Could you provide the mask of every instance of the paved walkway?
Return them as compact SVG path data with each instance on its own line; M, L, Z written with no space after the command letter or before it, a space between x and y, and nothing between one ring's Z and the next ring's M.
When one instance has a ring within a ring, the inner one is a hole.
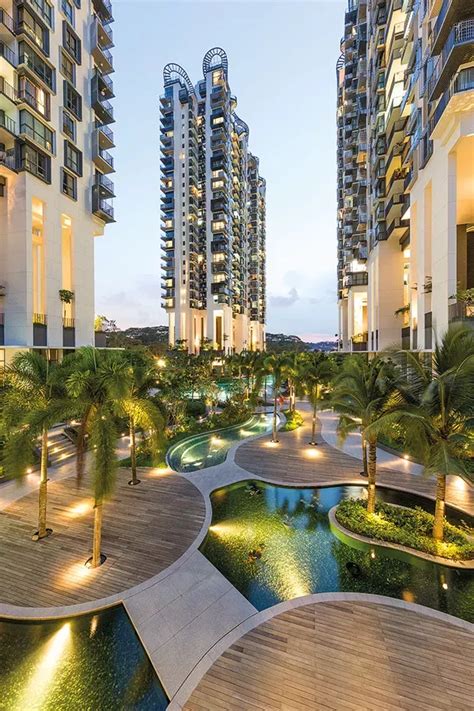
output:
M204 522L206 507L204 500L195 487L184 478L174 473L158 474L154 470L140 471L141 485L129 487L130 470L120 469L118 475L118 485L113 498L104 504L102 551L108 556L104 565L93 571L83 565L91 553L93 518L93 504L87 479L78 488L75 477L50 482L48 489L48 525L53 528L53 536L35 543L30 540L37 522L38 492L28 494L0 512L0 547L1 551L0 602L29 607L63 606L102 598L121 592L153 577L179 558L196 539Z
M468 631L410 610L365 602L332 601L304 605L282 613L264 622L233 643L217 660L202 679L183 708L187 711L254 711L315 711L319 710L384 711L469 711L474 697L474 637Z
M311 438L311 416L305 403L300 403L299 408L304 415L304 425L293 432L279 432L279 445L271 446L268 437L256 439L242 444L237 451L235 461L240 467L269 481L278 483L323 485L343 483L364 483L364 478L360 476L361 460L354 457L360 450L360 439L358 435L354 435L343 449L337 447L335 431L337 418L330 412L319 414L322 425L318 425L317 447L313 447L308 444ZM425 477L420 466L378 450L379 461L378 472L378 483L391 487L405 489L424 496L435 497L435 479ZM469 486L458 477L450 477L447 488L447 501L474 516L474 488Z

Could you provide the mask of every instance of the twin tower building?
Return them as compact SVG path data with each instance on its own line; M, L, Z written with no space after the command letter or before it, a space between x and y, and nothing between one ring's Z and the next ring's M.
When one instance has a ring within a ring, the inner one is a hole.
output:
M109 0L0 0L0 372L19 350L39 349L54 361L82 345L106 345L94 314L94 241L115 218L113 204L115 192L111 175L114 171L114 113L112 5ZM161 102L161 196L164 306L169 315L170 344L180 343L191 352L198 352L205 344L226 352L264 348L265 298L265 181L260 177L258 159L248 151L248 126L235 114L236 102L229 89L227 57L221 49L213 49L204 57L204 77L194 88L181 66L169 65L165 68L165 87Z

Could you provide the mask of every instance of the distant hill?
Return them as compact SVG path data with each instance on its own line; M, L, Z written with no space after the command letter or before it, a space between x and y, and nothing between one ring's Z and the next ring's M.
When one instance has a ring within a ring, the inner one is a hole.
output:
M288 351L295 351L299 352L316 350L327 351L333 351L337 349L336 343L331 341L311 342L304 342L300 337L293 335L266 333L266 340L267 350L275 352Z
M122 347L142 345L146 346L157 352L162 352L167 349L168 341L168 326L153 326L151 327L132 327L122 331L117 329L107 332L107 344L111 347ZM272 352L291 351L301 352L314 350L331 351L336 350L336 343L329 341L316 342L316 343L302 341L300 337L293 335L266 333L267 350Z

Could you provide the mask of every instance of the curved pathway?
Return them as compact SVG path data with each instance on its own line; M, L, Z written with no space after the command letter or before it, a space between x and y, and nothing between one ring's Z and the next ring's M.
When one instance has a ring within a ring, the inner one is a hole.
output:
M337 448L334 435L335 423L333 413L321 413L317 436L318 446L314 448L308 444L311 438L311 415L305 408L305 403L300 403L298 407L304 416L304 425L293 432L279 432L279 445L269 446L268 437L245 442L238 449L235 460L240 467L270 482L292 485L308 484L312 485L363 484L365 479L359 475L362 467L360 460L346 453L345 448ZM398 488L435 499L435 479L424 477L419 466L379 450L378 480L380 484L393 488ZM474 488L467 485L458 477L451 477L447 487L447 501L474 516ZM347 449L355 454L358 450L358 440L356 435ZM324 424L323 437L321 433L321 420ZM326 438L333 442L328 445Z
M29 607L64 606L104 598L128 589L157 575L180 557L196 539L202 527L206 512L205 500L191 482L174 473L154 473L160 470L140 470L141 485L129 487L130 470L120 469L116 493L104 506L102 550L107 556L106 562L98 570L89 570L84 565L91 552L93 520L93 504L87 479L78 487L74 477L51 482L48 489L48 525L53 528L53 536L36 543L30 540L37 518L38 492L28 494L0 512L0 547L1 551L0 602Z
M474 659L474 637L467 631L442 620L423 615L416 611L371 602L335 600L302 605L281 613L263 622L232 644L215 662L199 683L183 708L187 711L248 711L256 709L282 711L350 710L371 711L440 711L470 709L474 695L474 672L465 665Z

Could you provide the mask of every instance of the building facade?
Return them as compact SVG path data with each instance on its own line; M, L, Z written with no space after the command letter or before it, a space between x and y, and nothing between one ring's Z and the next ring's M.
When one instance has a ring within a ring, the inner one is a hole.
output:
M203 77L194 87L183 67L171 63L164 68L164 93L160 100L161 177L163 306L168 314L170 345L179 344L196 354L206 343L224 352L264 349L265 335L265 182L259 172L259 161L248 148L249 128L236 114L237 102L229 88L227 56L221 48L213 48L204 56Z
M392 346L428 352L452 322L473 323L474 314L469 292L474 284L474 0L363 0L349 3L338 69L338 192L339 347L344 351L359 350L379 351ZM355 194L359 195L360 183L353 162L346 173L345 149L362 160L363 154L355 144L367 146L363 167L367 177L365 204L367 216L365 231L367 251L365 260L355 248L357 229L346 221ZM349 92L359 89L361 68L367 67L365 98L367 110L365 127L354 127ZM366 31L365 57L358 56L357 78L351 63L353 41ZM364 288L366 308L362 315L352 305ZM342 144L341 127L351 124L350 143ZM355 271L366 283L354 289L353 276Z
M94 237L103 234L105 225L114 221L113 207L114 187L109 175L114 172L114 162L109 150L115 146L110 125L114 120L110 99L114 96L112 80L113 60L110 50L113 45L111 3L106 0L0 0L0 360L5 364L18 349L41 348L52 358L59 358L65 350L94 343Z

